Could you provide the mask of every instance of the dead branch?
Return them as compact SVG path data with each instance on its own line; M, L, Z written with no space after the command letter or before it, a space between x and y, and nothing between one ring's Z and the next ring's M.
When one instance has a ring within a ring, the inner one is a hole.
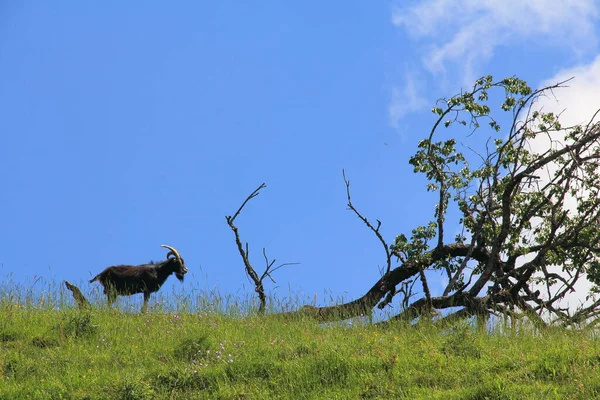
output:
M271 273L272 273L283 267L292 265L296 265L300 264L296 262L288 263L283 263L274 268L272 268L276 261L274 258L271 262L268 258L264 247L263 249L263 256L265 260L266 266L264 273L261 276L260 280L262 281L265 277L269 277L273 283L276 283L274 279L272 278Z
M241 205L233 216L226 216L226 221L234 233L237 247L244 264L246 273L255 285L255 290L259 298L260 304L258 312L262 314L265 310L266 302L266 297L262 281L250 263L249 256L248 243L246 242L245 251L240 238L238 228L234 225L234 221L241 212L247 202L258 195L260 190L266 187L266 183L263 183L249 195Z
M388 245L379 231L381 225L381 221L377 219L377 226L376 228L370 223L368 219L361 214L353 205L351 200L350 189L350 182L346 178L345 174L345 170L343 168L343 178L346 186L347 200L348 201L347 205L358 217L360 219L371 229L377 237L381 243L384 249L386 256L386 265L387 265L385 273L389 273L391 269L391 263L392 253L391 253Z
M267 184L263 183L249 195L238 209L235 214L231 217L232 216L227 216L226 218L228 222L228 223L232 224L236 218L240 213L248 201L257 196L258 196L261 189L266 188L266 185Z
M297 263L285 263L273 268L272 268L276 261L269 262L266 253L266 249L263 247L263 255L266 262L266 266L265 270L260 277L250 263L249 254L249 247L246 241L244 250L237 226L234 225L234 221L248 202L259 194L260 190L266 187L266 183L263 183L248 196L241 205L233 216L226 216L226 221L234 233L237 247L244 264L246 273L247 275L253 283L260 302L258 313L260 314L264 314L266 306L266 296L263 282L265 277L269 277L271 281L275 282L271 275L275 271L285 266L299 264Z

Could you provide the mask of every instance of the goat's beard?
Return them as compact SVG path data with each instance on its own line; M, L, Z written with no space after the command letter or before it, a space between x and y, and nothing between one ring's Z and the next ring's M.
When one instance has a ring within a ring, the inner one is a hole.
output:
M181 282L184 282L184 274L177 272L175 274L177 279Z

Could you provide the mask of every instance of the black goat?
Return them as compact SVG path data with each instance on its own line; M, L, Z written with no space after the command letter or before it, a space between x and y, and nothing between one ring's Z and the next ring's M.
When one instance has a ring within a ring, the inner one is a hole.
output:
M122 265L108 267L88 282L99 281L104 287L104 294L106 294L108 299L108 305L111 306L116 300L117 296L127 296L139 293L144 293L144 302L141 311L145 313L149 298L151 293L158 291L169 276L174 273L177 278L182 282L184 281L184 276L188 271L183 260L175 248L165 245L160 246L170 250L165 261L154 264L145 264L136 266Z

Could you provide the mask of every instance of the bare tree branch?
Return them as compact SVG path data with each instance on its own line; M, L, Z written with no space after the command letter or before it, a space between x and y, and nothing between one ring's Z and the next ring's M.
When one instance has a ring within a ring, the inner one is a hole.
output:
M262 275L260 279L262 281L265 277L269 277L273 283L276 283L274 279L272 278L271 273L272 273L283 267L292 265L296 265L300 264L296 262L289 263L285 263L281 264L274 268L272 268L276 261L274 258L271 262L268 258L264 247L263 250L263 256L265 260L266 266L265 270Z
M241 205L233 216L227 216L227 222L231 224L233 223L236 218L240 213L248 201L257 196L258 196L261 189L266 188L266 185L267 184L263 183L249 195Z
M255 285L255 290L259 298L260 304L258 312L262 314L265 310L266 304L266 297L262 280L258 275L252 266L249 259L249 255L248 243L246 242L245 251L240 238L238 228L234 225L234 221L241 212L247 202L258 195L260 190L267 186L263 183L248 196L233 216L226 216L226 221L233 231L235 236L236 245L244 263L246 273Z
M348 201L347 205L358 217L360 219L371 229L377 237L381 243L384 249L386 256L386 265L387 265L385 273L389 273L391 269L391 263L392 253L391 253L388 245L379 231L381 225L381 221L377 220L377 226L376 228L369 222L367 218L362 215L353 205L351 200L350 189L350 182L346 179L345 170L342 170L343 174L344 181L346 186L347 200Z
M263 256L266 262L266 266L265 270L260 277L251 265L249 257L249 246L247 242L245 244L245 250L241 241L238 229L234 224L234 221L241 212L244 207L250 200L258 195L261 189L265 188L266 184L263 183L248 196L233 216L226 216L226 221L234 233L237 247L243 261L246 273L253 283L260 302L258 313L262 314L265 312L266 304L266 296L263 282L265 277L268 277L274 284L275 282L271 274L284 266L299 264L297 263L287 263L281 264L274 268L272 268L276 260L269 262L265 248L263 248Z

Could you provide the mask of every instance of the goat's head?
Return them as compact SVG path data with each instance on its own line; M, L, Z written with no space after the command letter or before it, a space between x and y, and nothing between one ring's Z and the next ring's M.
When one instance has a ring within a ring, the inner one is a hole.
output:
M189 271L185 266L183 258L180 255L175 248L167 245L162 245L160 246L171 250L167 254L167 260L172 260L175 266L174 271L176 278L182 282L184 281L184 275Z

